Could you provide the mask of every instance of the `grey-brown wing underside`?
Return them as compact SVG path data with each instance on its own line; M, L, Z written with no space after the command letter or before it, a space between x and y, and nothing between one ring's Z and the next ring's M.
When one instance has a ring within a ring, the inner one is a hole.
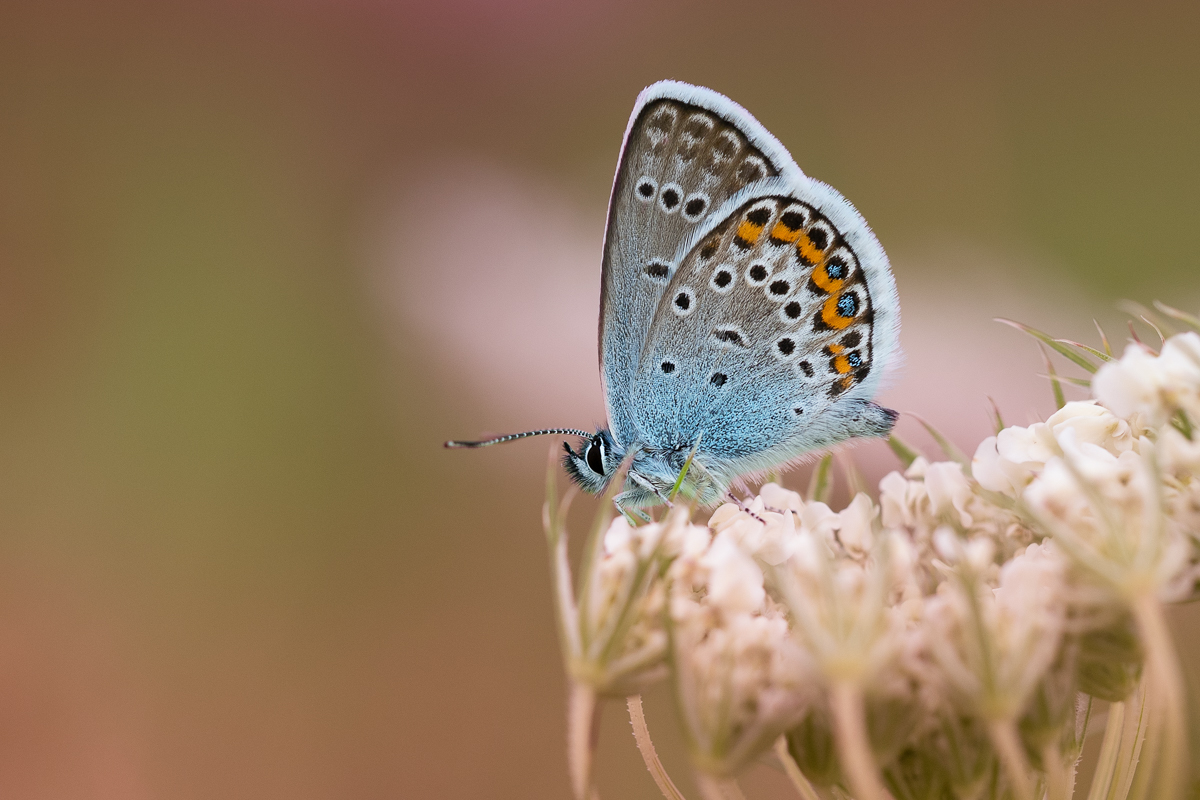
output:
M629 390L654 314L678 267L673 261L682 243L695 228L703 225L720 206L742 188L779 175L790 182L804 177L782 146L744 109L712 90L669 81L653 85L641 94L627 129L610 202L603 259L600 328L600 359L611 428L618 441L625 445L642 438L634 423Z
M667 284L639 356L630 396L634 426L659 447L685 449L699 439L708 464L727 465L732 475L780 464L802 453L855 435L877 435L889 428L893 417L867 402L876 391L882 367L895 351L897 319L894 286L884 253L861 217L836 191L809 178L793 188L778 180L746 190L720 210L724 217L699 230L678 256L680 263Z

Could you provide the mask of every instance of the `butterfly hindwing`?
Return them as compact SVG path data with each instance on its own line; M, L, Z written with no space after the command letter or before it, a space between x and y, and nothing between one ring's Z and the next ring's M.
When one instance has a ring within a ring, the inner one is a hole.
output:
M685 446L701 437L703 452L734 474L786 461L802 453L854 435L875 434L882 421L865 404L877 389L883 364L893 359L897 346L898 317L894 285L884 252L858 212L832 188L806 177L793 182L780 178L753 186L730 199L708 224L696 229L677 255L678 266L665 287L641 350L630 393L635 425L647 439L664 447Z
M650 87L641 94L629 122L613 187L604 250L600 326L600 359L610 423L617 438L625 442L640 436L634 427L629 382L634 374L656 309L677 273L679 247L693 232L712 220L713 213L743 188L780 175L791 183L804 178L784 148L748 112L714 91L666 80Z

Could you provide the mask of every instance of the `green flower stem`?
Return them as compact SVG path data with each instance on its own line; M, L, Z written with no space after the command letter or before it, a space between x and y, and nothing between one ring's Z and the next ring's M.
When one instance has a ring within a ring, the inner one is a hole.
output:
M804 800L822 800L811 783L805 776L791 755L788 749L786 737L782 736L776 740L774 747L775 753L796 790Z
M838 758L856 800L888 800L889 796L882 782L870 748L865 721L865 707L861 687L856 680L842 680L832 684L830 692L831 707L834 720L834 732ZM1023 797L1018 800L1030 800Z
M591 771L599 717L599 708L595 692L592 687L582 682L572 681L568 701L567 756L572 787L576 800L594 800L596 795L592 787Z
M632 695L627 698L627 707L636 743L647 768L666 800L686 800L670 778L658 757L649 733L644 714L641 695Z
M1149 705L1162 720L1161 741L1163 750L1160 765L1156 775L1156 796L1172 800L1179 796L1183 778L1184 756L1187 746L1187 730L1184 715L1186 700L1182 675L1163 611L1163 606L1156 596L1146 591L1133 602L1133 609L1147 653L1147 671L1152 680L1147 686L1151 694Z
M1033 789L1030 783L1030 767L1019 738L1015 722L1011 719L998 719L988 722L989 737L1000 761L1015 800L1033 800Z

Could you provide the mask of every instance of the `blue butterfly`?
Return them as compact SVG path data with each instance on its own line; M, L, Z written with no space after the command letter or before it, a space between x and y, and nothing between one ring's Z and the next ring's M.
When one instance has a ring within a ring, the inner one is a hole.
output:
M578 452L565 443L564 468L585 491L603 492L628 455L628 472L615 502L623 510L666 503L674 489L704 505L719 501L737 479L797 464L808 454L854 437L888 435L898 414L871 401L885 370L899 359L899 302L886 255L862 216L836 190L805 175L777 139L740 106L712 89L664 80L642 91L628 122L612 192L603 252L599 354L609 425L592 433L576 429L545 429L479 442L446 442L447 447L479 447L547 433L582 437Z

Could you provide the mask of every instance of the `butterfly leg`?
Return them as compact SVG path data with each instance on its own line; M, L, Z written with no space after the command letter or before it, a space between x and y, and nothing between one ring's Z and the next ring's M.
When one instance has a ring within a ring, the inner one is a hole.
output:
M614 506L626 519L631 525L636 526L638 523L635 517L643 522L648 523L652 522L652 518L649 515L634 507L626 508L622 503L622 499L627 499L638 493L635 491L629 491L618 494L613 500Z
M672 502L665 497L656 486L648 480L631 470L628 474L629 479L638 485L656 495L663 505L669 508L673 508Z
M763 524L767 522L761 517L755 513L741 500L736 497L730 489L726 494L727 499L737 505L741 511L746 513Z

